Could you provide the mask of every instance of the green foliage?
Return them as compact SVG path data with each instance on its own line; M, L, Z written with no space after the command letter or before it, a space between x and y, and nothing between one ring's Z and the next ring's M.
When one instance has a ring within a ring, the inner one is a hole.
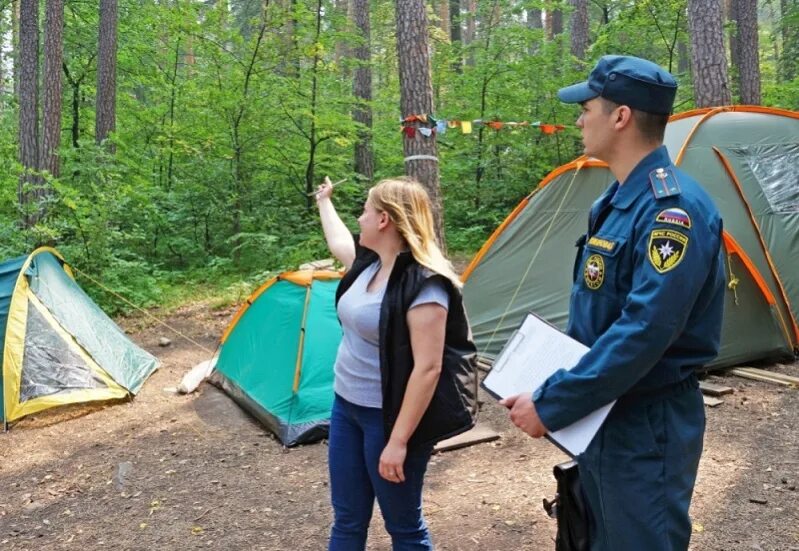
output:
M336 203L345 222L354 229L369 185L353 173L353 150L360 129L353 121L352 73L356 64L341 53L360 41L333 0L197 2L157 2L153 0L120 0L115 155L93 144L97 19L97 4L72 1L66 5L64 94L60 178L44 177L50 193L42 206L47 216L31 229L22 229L18 192L19 173L16 139L0 140L0 258L22 254L43 243L55 245L81 271L86 288L110 311L128 311L130 307L86 279L89 275L140 306L176 304L183 300L216 296L217 307L239 301L271 275L329 255L308 190L325 176L350 179L336 190ZM511 210L551 170L581 154L576 107L559 104L555 95L559 87L581 80L595 60L605 53L626 53L652 58L679 75L678 111L692 106L689 71L680 72L679 43L687 43L686 0L605 0L590 2L591 44L586 61L569 55L569 2L496 0L477 3L476 35L472 43L452 43L433 10L429 9L435 115L450 119L542 122L568 125L567 131L548 136L533 128L495 130L479 126L468 136L455 129L437 136L448 248L455 255L472 255ZM371 1L372 138L377 179L404 173L396 50L395 2ZM770 4L760 19L764 103L794 109L799 103L799 80L786 77L785 57L773 55L787 35L789 52L796 47L796 34L782 32L797 16L792 12L780 21ZM550 40L526 21L526 10L556 5L563 9L567 32ZM0 93L0 128L7 137L16 137L16 101L9 89Z

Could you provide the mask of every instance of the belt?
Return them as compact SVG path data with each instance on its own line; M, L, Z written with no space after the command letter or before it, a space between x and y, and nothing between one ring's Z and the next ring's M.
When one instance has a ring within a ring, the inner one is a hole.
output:
M649 389L631 393L621 396L617 401L617 406L623 407L654 403L674 397L683 393L689 390L694 390L699 388L699 382L695 373L691 373L686 379L676 383L655 389Z

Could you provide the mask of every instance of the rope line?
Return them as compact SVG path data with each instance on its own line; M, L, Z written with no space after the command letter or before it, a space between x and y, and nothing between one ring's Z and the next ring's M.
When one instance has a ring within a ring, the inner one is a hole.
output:
M207 348L170 325L149 313L148 311L138 306L116 292L110 289L83 271L71 265L70 268L102 289L151 319L170 330L202 350L212 355L215 354L216 350L211 350Z
M582 167L582 163L579 163L574 173L565 190L562 198L546 229L545 233L529 263L506 308L494 329L488 342L483 349L483 355L485 358L485 353L490 347L497 333L514 303L520 290L550 233L559 214L563 207L575 180Z

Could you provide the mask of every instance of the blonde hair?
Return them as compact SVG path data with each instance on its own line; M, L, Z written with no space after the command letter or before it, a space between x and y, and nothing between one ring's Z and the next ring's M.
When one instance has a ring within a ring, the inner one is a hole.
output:
M382 180L369 190L368 200L377 210L386 212L407 244L415 260L421 265L447 278L458 288L463 286L451 263L443 254L437 242L430 198L426 190L415 180L404 176Z

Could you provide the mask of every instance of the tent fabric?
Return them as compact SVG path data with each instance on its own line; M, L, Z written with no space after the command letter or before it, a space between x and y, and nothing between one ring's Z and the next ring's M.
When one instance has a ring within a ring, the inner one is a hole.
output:
M664 141L674 161L706 187L722 214L725 231L725 257L728 280L721 348L718 358L709 367L722 367L760 359L790 358L799 344L799 330L795 321L799 318L799 273L795 267L799 252L799 156L799 112L744 106L730 106L722 108L696 110L671 117ZM528 311L532 311L562 329L567 322L569 296L574 273L574 241L586 231L588 211L592 203L614 179L605 163L582 157L555 170L514 210L480 250L465 272L464 297L479 353L489 359L495 357Z
M341 331L335 309L335 292L341 275L337 272L308 271L284 273L267 282L254 293L236 315L224 335L212 380L269 429L287 446L311 442L326 436L333 399L333 366L341 336Z
M31 289L58 321L93 358L102 365L112 378L133 394L138 393L145 380L158 364L156 358L137 346L130 346L131 342L120 328L105 314L64 270L54 255L41 255L31 268L30 283Z
M2 352L4 348L7 320L9 312L11 300L19 271L27 259L26 255L0 263L0 402L2 402L3 392L2 361ZM0 422L3 418L2 413L2 408L0 408Z
M0 352L0 388L2 392L2 422L9 422L49 408L75 403L123 398L138 391L144 381L159 365L156 359L130 341L118 327L91 300L71 277L71 272L55 249L44 247L27 256L0 263L0 326L2 338Z

